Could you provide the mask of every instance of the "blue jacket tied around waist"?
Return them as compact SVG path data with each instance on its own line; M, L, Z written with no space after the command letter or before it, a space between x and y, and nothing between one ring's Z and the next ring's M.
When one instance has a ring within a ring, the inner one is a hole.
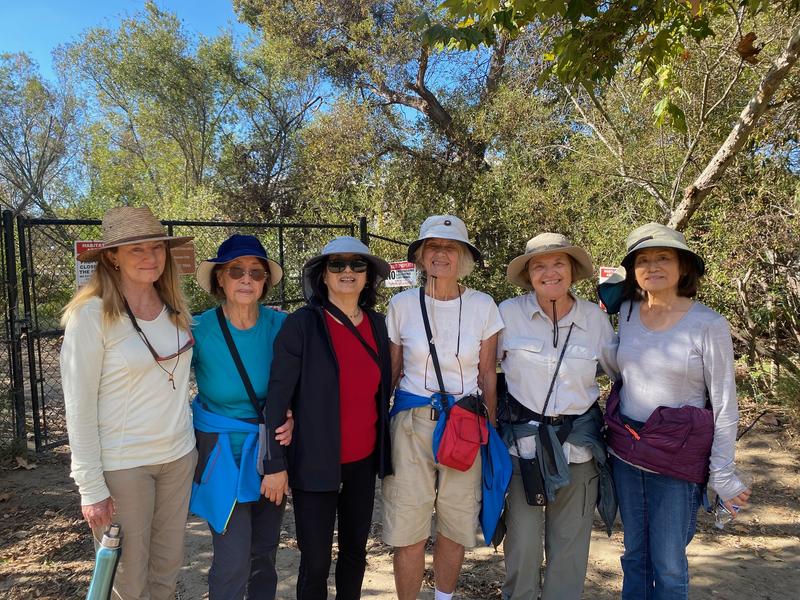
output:
M502 513L507 489L510 481L512 467L507 448L495 430L490 425L488 443L481 447L482 465L482 499L480 519L486 545L490 544ZM454 396L435 393L430 397L420 396L398 389L395 392L394 403L390 414L390 418L404 410L429 406L439 411L439 418L432 437L432 449L434 461L438 462L437 453L446 424L447 416L444 401L449 409L455 402Z
M196 430L199 456L194 478L190 503L190 511L206 519L215 532L224 533L233 510L237 502L256 502L260 497L261 478L257 472L258 452L258 424L217 414L207 410L196 396L192 404L194 424ZM229 433L247 433L242 449L240 461L237 465L231 450Z
M433 434L432 443L432 448L434 461L438 463L437 455L440 442L445 429L447 413L445 407L450 408L455 402L454 396L448 395L444 395L439 393L435 393L430 397L421 396L399 389L395 390L394 403L389 414L390 418L403 411L421 407L429 406L439 411L439 418Z

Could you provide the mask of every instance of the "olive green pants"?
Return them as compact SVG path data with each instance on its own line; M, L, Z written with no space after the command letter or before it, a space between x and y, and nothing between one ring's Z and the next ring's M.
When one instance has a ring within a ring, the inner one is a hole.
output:
M598 491L598 471L594 460L584 463L570 464L570 484L558 490L556 500L545 507L527 505L517 457L512 456L513 474L510 484L505 515L507 530L504 545L506 576L502 591L504 600L537 600L540 588L540 576L543 554L547 560L542 591L542 600L580 600L586 574L591 531Z

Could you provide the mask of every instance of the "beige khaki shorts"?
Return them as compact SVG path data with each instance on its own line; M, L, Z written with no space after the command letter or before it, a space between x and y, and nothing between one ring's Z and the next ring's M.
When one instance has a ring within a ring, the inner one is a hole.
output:
M422 407L401 412L392 418L391 427L393 475L384 478L382 486L383 506L383 541L392 546L408 546L427 539L431 533L431 517L435 508L436 532L466 547L475 547L481 497L481 458L479 453L472 467L466 473L434 463L432 451L432 435L437 422L430 420L430 407Z

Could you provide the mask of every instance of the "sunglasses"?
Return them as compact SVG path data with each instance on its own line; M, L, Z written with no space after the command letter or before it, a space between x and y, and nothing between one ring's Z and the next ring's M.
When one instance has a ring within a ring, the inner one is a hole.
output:
M254 281L260 282L265 279L267 272L263 269L258 268L254 269L245 269L241 267L232 267L224 269L232 280L239 280L246 274Z
M341 273L349 266L354 273L362 273L367 271L368 265L367 260L359 258L349 260L337 259L329 260L327 263L327 268L330 273Z

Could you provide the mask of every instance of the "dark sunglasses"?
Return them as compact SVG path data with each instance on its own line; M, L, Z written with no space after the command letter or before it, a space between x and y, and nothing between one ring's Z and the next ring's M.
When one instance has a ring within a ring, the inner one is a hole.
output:
M368 265L367 260L359 258L349 260L337 259L329 260L327 263L327 268L330 273L341 273L349 266L354 273L362 273L367 271Z
M231 267L225 269L225 270L230 278L236 280L241 279L246 274L254 281L260 282L265 279L267 272L263 269L258 268L254 269L245 269L241 267Z

